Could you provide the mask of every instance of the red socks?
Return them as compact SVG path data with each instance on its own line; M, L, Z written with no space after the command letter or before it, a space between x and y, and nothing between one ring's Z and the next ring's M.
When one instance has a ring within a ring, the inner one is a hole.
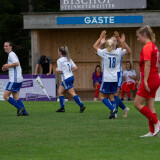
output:
M127 92L127 95L129 99L130 97L130 92L131 91Z
M154 133L154 127L153 123L149 120L148 122L149 124L150 132L153 133ZM156 119L157 118L157 114L155 113L153 113L153 115Z
M121 98L124 98L125 91L121 90Z
M151 124L156 124L158 121L157 116L154 115L148 107L144 106L140 111L144 116L148 118L149 121L153 123Z
M95 98L97 98L99 93L100 85L97 85L96 89L97 88L96 90L95 88Z

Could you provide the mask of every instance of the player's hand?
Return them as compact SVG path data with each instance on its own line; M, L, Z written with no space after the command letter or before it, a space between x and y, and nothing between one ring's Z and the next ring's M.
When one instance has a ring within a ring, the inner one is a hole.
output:
M106 43L106 39L104 38L102 38L100 44L101 45L105 44Z
M106 38L106 35L107 31L105 30L103 30L100 35L100 39Z
M138 90L142 82L140 80L137 85L137 88Z
M148 86L148 84L145 80L144 83L144 85L146 90L149 92L150 92L150 90Z
M37 74L38 73L34 73L35 77Z
M8 69L9 68L9 64L5 64L4 63L3 68Z
M124 42L125 42L125 34L122 34L121 37L121 41Z
M45 74L48 76L51 74L49 73Z
M7 71L9 69L2 67L2 71Z
M115 31L114 33L114 37L117 38L119 38L119 32Z
M56 67L55 71L58 72L58 69Z

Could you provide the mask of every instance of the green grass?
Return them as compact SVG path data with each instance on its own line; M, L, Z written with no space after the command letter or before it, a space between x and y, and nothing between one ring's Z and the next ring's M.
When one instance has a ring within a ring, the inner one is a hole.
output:
M128 102L124 103L130 108L130 111L127 118L122 118L122 110L119 109L118 119L114 120L109 120L109 110L100 102L84 102L87 108L83 114L79 114L79 107L73 102L66 102L66 113L56 113L55 110L59 108L59 103L55 102L25 102L26 107L30 115L29 117L16 117L16 109L6 102L0 102L0 160L158 160L160 156L160 137L144 138L139 138L139 136L148 132L148 126L146 118L141 115L133 106L133 102ZM160 102L154 102L158 113L160 112L160 107L159 109Z

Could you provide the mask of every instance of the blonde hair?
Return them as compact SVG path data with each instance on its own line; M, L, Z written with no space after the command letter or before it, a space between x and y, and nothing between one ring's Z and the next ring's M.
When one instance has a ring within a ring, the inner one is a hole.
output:
M141 28L137 30L137 34L138 33L142 35L145 33L148 39L149 39L154 42L156 41L155 36L155 35L152 29L147 25L148 26L141 27Z
M114 50L115 44L114 46L114 41L110 39L106 41L106 43L107 51L110 52L113 50Z
M62 56L66 57L69 62L70 60L70 54L67 46L64 46L59 48L59 52L63 53L62 54Z

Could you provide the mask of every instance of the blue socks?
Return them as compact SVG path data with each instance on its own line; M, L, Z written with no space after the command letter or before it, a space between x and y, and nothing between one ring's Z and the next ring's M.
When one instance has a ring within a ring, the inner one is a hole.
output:
M116 107L118 112L118 105L122 110L126 109L126 107L122 101L118 96L114 96L116 103Z
M22 108L21 107L17 102L16 100L11 97L9 97L8 102L17 108L18 110Z
M126 109L126 107L120 98L119 99L119 106L122 110Z
M114 110L114 107L111 103L107 98L105 98L101 101L111 110ZM115 102L115 101L114 100L114 102Z
M79 96L77 95L76 95L73 97L76 103L81 107L83 106L83 103L81 101Z
M17 101L17 102L20 106L24 108L23 114L27 114L27 112L23 103L19 98Z
M64 108L64 103L65 97L63 96L59 96L60 105L63 110Z
M116 101L110 101L111 103L114 107L115 109L116 107Z

